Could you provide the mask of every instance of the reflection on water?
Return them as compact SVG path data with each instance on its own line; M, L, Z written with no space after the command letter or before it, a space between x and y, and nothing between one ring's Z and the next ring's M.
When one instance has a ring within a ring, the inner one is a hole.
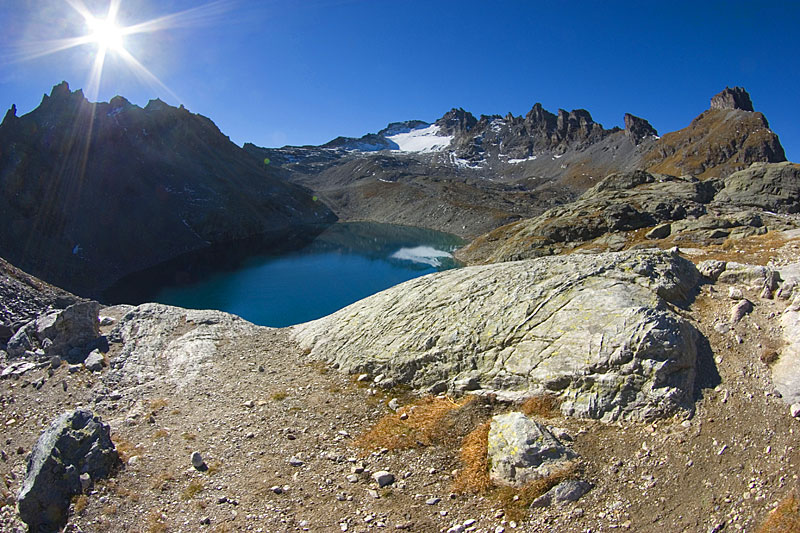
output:
M104 294L108 303L139 303L151 301L197 309L217 309L233 313L257 324L281 327L310 320L324 316L360 299L402 282L425 274L458 266L450 253L464 242L454 236L417 228L371 223L341 223L320 230L297 232L291 235L269 236L210 249L187 255L123 280Z

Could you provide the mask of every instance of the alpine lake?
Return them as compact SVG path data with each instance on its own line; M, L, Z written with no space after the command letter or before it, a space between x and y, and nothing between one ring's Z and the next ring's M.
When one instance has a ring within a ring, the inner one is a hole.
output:
M104 292L102 299L108 304L153 302L194 309L215 309L235 314L255 324L274 327L285 327L325 316L361 299L408 280L427 274L460 266L451 253L465 242L454 235L419 228L366 222L336 223L324 228L304 228L288 234L268 235L235 243L215 246L179 257L142 272L128 276Z

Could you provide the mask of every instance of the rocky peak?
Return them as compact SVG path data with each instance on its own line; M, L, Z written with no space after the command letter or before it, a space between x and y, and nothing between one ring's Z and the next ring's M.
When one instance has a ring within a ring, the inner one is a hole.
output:
M711 98L710 109L737 109L747 111L754 111L753 105L749 94L743 87L736 87L732 88L726 87L723 91Z
M625 135L627 136L637 145L641 143L643 139L649 136L657 136L658 134L655 128L645 119L627 113L624 115Z
M454 134L468 132L477 124L477 120L470 112L466 111L462 108L453 108L434 123L440 127L441 133L448 134Z
M0 124L0 126L4 125L8 123L9 125L14 119L18 118L16 116L16 108L15 104L12 104L11 108L7 111L3 120Z

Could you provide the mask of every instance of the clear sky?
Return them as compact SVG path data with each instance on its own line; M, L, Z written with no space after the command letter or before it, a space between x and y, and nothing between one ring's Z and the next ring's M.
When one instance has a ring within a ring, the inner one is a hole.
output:
M433 121L455 106L476 114L524 114L538 101L548 110L586 108L604 127L621 126L625 111L648 119L661 134L678 129L708 107L710 97L728 85L744 86L781 140L791 161L800 161L800 39L800 1L675 1L393 0L224 0L205 4L203 0L121 0L117 23L129 26L179 12L150 26L157 31L126 35L122 44L162 85L143 75L112 48L108 51L96 99L106 101L118 93L141 107L155 97L209 117L238 145L248 141L263 146L321 144L339 135L356 136L377 131L390 122L411 119ZM63 80L91 95L91 68L99 46L92 42L40 57L30 57L52 45L41 41L83 36L88 32L84 19L71 5L84 5L98 16L106 13L109 0L0 0L0 107L17 105L19 115L33 110L53 85Z

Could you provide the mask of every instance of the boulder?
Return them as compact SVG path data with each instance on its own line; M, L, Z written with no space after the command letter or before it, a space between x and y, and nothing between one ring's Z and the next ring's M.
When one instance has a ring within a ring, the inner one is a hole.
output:
M689 299L700 275L692 263L673 253L653 250L562 256L463 268L424 276L366 298L331 315L293 328L293 335L311 357L337 363L341 371L354 374L383 375L381 386L408 384L419 390L461 392L460 383L477 393L515 400L547 392L560 397L563 414L608 420L652 418L671 414L679 407L690 407L695 373L697 330L668 306Z
M102 353L98 350L93 350L86 358L84 362L85 367L90 371L94 372L97 371L101 371L106 364L105 359Z
M547 476L562 468L578 455L566 447L544 426L520 412L511 412L492 417L488 438L488 453L490 468L490 478L496 483L518 487L523 486L533 481Z
M775 388L779 391L784 401L789 405L800 402L800 362L800 295L796 295L791 303L785 310L780 319L780 323L782 330L783 343L778 360L770 367Z
M35 324L35 335L41 344L46 338L52 342L44 352L49 355L67 355L69 351L77 348L82 349L99 337L99 316L100 304L95 301L86 301L73 304L65 309L46 314L36 319Z
M89 410L79 409L59 416L40 436L28 460L26 476L18 496L18 506L21 519L27 523L32 533L44 533L57 531L66 521L71 496L82 492L81 476L87 473L91 481L109 476L119 461L117 452L110 438L110 428Z
M535 499L531 504L531 508L540 507L546 507L556 503L573 502L578 500L593 487L590 483L580 480L567 480L560 483L541 496Z

